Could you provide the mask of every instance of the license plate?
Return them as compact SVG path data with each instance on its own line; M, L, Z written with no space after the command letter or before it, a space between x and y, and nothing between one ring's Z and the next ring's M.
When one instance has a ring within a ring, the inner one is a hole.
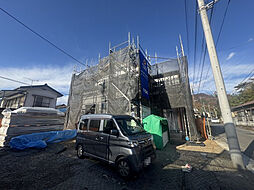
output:
M151 164L151 157L149 157L144 160L144 164L147 165Z

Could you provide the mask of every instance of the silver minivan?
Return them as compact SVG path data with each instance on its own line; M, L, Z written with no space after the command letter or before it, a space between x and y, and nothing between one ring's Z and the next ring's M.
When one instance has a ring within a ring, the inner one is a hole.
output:
M77 128L76 146L77 152L77 156L80 158L84 158L84 156L89 156L97 158L101 160L105 161L110 164L115 164L118 172L121 176L125 178L129 178L133 172L138 172L145 166L149 165L153 162L156 157L154 146L152 140L151 135L145 131L140 123L131 116L123 115L97 114L92 114L88 115L82 115L79 121Z

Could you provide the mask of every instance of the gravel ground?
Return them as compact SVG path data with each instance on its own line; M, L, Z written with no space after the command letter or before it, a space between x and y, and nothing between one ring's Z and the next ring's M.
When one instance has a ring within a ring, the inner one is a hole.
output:
M10 150L0 150L0 189L77 189L145 189L236 189L254 189L254 175L247 171L236 171L232 167L228 153L224 151L221 155L215 154L206 154L197 152L185 151L180 151L175 149L176 145L168 144L166 148L157 152L157 159L152 165L146 168L136 177L129 181L125 181L118 177L113 167L93 159L89 158L83 160L76 158L76 152L74 148L74 141L69 141L64 143L52 144L43 150L37 150L33 149L17 152ZM188 173L182 172L181 167L187 163L191 164L193 168L192 172Z

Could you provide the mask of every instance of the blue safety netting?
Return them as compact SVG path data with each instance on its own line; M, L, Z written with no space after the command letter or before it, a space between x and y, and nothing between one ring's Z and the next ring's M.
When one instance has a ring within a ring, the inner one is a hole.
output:
M28 148L45 148L47 145L47 143L57 143L63 141L69 140L77 136L77 131L75 130L65 130L63 131L55 131L36 133L30 134L13 137L10 142L10 147L14 149L22 150Z

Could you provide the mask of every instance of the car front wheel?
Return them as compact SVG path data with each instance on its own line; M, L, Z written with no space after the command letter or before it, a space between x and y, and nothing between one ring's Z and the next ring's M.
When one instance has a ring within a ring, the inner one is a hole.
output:
M131 167L129 161L126 159L119 159L121 160L117 161L117 170L120 176L125 179L129 179L131 175Z
M84 157L84 150L82 145L78 145L77 150L77 157L81 159L85 158Z

